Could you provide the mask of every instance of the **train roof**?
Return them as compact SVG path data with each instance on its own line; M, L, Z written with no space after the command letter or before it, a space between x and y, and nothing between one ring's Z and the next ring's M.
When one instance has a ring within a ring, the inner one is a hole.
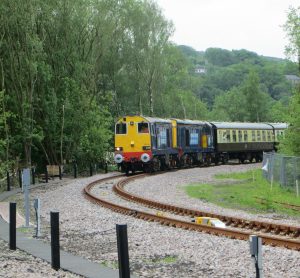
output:
M176 120L177 123L180 124L198 125L204 125L213 126L208 122L204 121L194 120L184 119L186 120L172 118L172 120Z
M211 122L212 124L218 128L227 129L268 129L273 129L273 128L270 124L264 123L255 123L237 122Z
M286 123L270 123L270 126L271 124L274 128L275 129L287 129L288 128L288 124Z
M149 117L141 116L142 117L147 121L150 123L157 123L155 122L164 123L170 123L171 125L171 120L160 118L153 117Z

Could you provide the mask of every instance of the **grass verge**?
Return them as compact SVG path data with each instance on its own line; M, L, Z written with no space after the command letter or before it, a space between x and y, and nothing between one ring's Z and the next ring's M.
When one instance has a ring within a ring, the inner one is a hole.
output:
M193 184L186 187L187 194L191 197L196 198L219 205L223 207L229 208L246 210L253 213L274 213L295 216L300 216L300 212L290 208L287 208L280 204L274 203L274 201L279 202L300 205L300 198L297 197L293 189L281 187L278 183L274 183L271 189L270 183L263 178L261 169L241 173L219 174L215 176L218 182L214 184ZM256 197L266 199L263 202L256 199Z

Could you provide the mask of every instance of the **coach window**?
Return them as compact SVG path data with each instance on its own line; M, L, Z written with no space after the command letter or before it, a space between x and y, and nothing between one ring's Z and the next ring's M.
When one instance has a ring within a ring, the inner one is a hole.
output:
M240 129L238 132L238 138L239 142L242 142L243 138L242 137L242 132Z
M255 142L256 140L255 134L255 130L252 130L252 142Z
M226 130L226 139L228 143L231 142L230 130Z
M262 132L262 141L265 142L266 140L266 132L264 129Z
M126 134L127 132L127 124L125 123L119 123L117 124L116 125L116 134Z
M257 141L260 142L261 140L261 130L257 130Z
M141 122L143 123L138 123L138 133L149 133L149 128L148 123Z
M236 130L233 130L232 133L233 142L236 142L237 137L236 134Z
M268 139L267 139L270 143L271 141L271 131L269 130L268 129L267 134Z
M185 132L185 140L186 146L190 146L190 133L189 129L186 129Z
M244 142L247 142L248 140L248 133L245 129L243 132Z

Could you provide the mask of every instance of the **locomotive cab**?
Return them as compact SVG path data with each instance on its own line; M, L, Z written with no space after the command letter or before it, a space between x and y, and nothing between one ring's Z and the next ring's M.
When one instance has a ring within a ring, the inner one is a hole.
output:
M120 118L116 123L115 130L115 155L114 160L121 168L122 172L148 171L150 168L156 166L152 164L159 164L160 168L160 159L165 155L166 151L171 148L172 140L172 128L171 121L162 119L139 116L128 116Z

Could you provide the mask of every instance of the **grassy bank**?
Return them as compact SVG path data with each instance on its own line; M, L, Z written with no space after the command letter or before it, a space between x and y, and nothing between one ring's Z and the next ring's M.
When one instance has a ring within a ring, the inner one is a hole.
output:
M193 184L186 187L186 191L189 196L210 202L224 207L236 209L242 209L254 213L274 213L291 215L296 216L300 216L300 211L296 211L290 208L287 208L280 204L274 203L275 202L290 203L288 204L300 205L300 197L297 198L292 189L285 188L281 187L278 183L274 183L272 189L269 182L262 177L262 173L260 169L241 173L219 174L214 177L218 180L213 184ZM258 198L256 197L264 199L264 201L256 199Z

